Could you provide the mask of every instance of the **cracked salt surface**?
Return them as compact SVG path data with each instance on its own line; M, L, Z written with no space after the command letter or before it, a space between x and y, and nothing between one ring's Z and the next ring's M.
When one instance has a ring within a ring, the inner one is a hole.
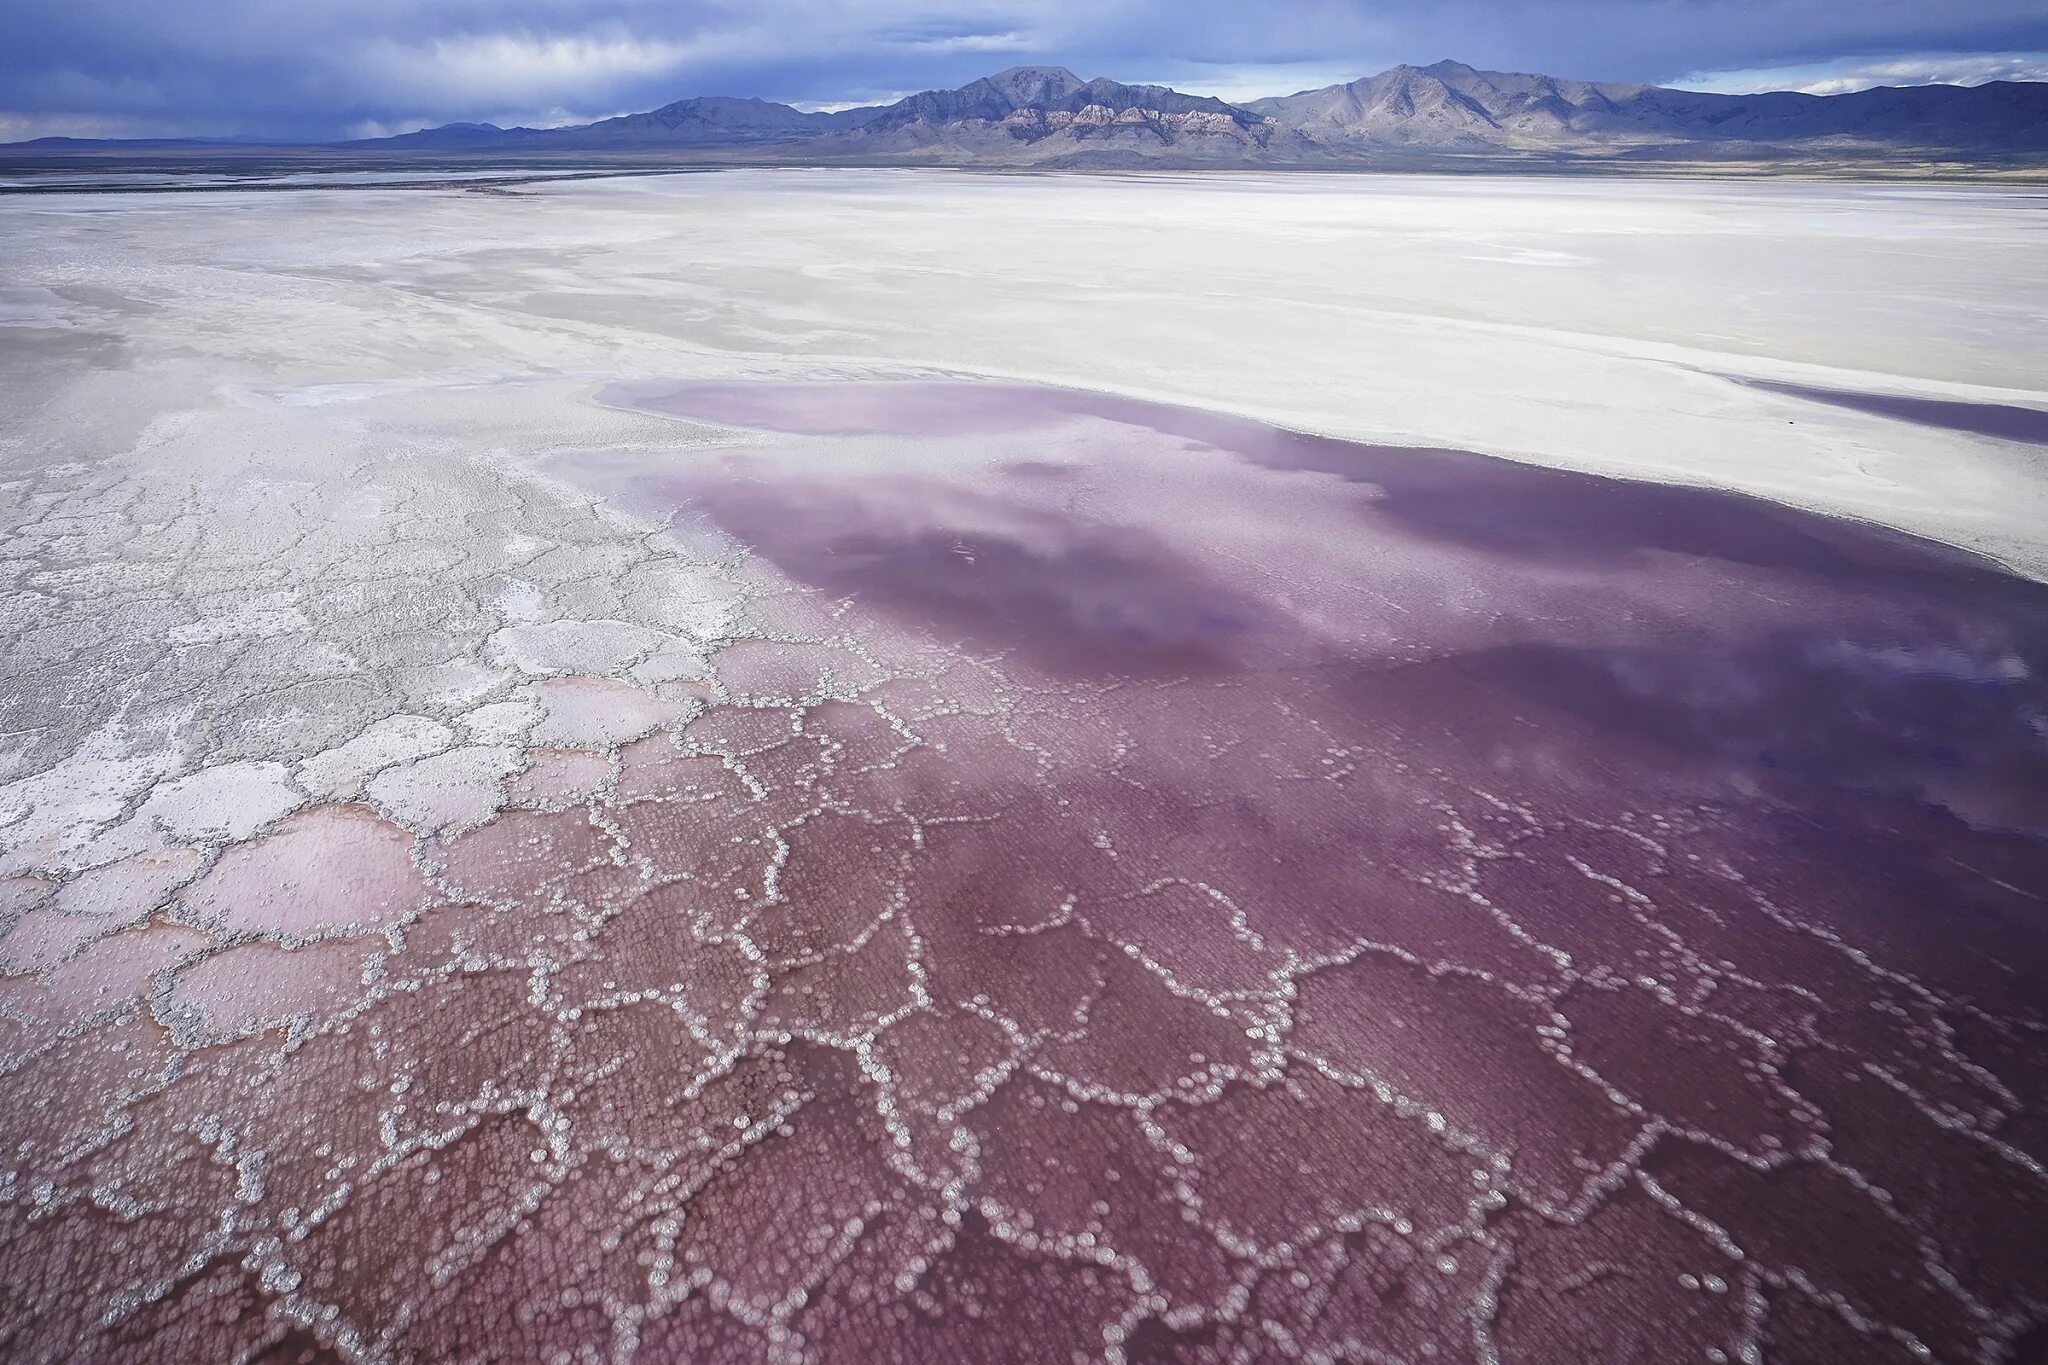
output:
M937 385L640 385L607 389L604 402L661 413L669 434L490 474L434 453L364 467L357 493L379 516L321 518L321 487L105 464L27 474L13 502L14 589L91 634L8 667L48 705L0 785L1 1291L9 1354L22 1359L1981 1361L2022 1358L2048 1314L2043 898L2048 898L2048 589L1922 542L1727 496L1299 436L1236 419L1050 389Z

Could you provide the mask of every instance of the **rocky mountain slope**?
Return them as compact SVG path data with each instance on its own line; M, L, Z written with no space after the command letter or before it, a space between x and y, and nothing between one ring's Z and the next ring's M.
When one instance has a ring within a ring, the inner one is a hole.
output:
M1424 67L1401 66L1354 82L1248 103L1245 108L1333 147L1596 152L1635 148L1816 148L1981 153L2048 150L2048 84L2003 82L1976 87L1935 86L1873 89L1830 97L1786 92L1734 95L1558 79L1549 76L1481 71L1451 60Z
M1141 158L1173 155L1198 158L1300 160L1321 154L1314 141L1283 125L1217 99L1189 95L1158 85L1128 85L1105 79L1084 81L1064 68L1019 67L953 90L923 92L888 106L834 141L847 152L939 155L968 151L980 158L1043 161L1109 153Z
M556 141L590 145L724 145L785 142L820 136L844 122L835 115L800 111L790 106L758 99L711 96L682 100L652 111L613 118L553 133Z
M498 146L534 149L593 149L651 147L723 147L800 142L857 126L873 110L858 110L840 114L805 112L784 104L749 98L706 96L678 101L654 110L606 119L588 124L546 129L522 128L504 129L492 124L456 123L388 138L364 140L352 145L465 149Z

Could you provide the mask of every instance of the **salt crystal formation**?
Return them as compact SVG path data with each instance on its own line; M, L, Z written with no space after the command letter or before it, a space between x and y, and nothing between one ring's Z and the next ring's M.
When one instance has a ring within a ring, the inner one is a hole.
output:
M1372 449L1085 394L907 385L615 388L606 402L679 417L677 447L556 459L540 475L468 482L428 460L366 471L358 509L282 480L223 482L206 503L109 468L55 467L15 489L6 534L8 760L0 790L1 1344L16 1361L1991 1361L2032 1358L2048 1308L2048 1027L2039 986L2048 953L2048 590L1907 538L1709 492L1630 486L1448 453Z

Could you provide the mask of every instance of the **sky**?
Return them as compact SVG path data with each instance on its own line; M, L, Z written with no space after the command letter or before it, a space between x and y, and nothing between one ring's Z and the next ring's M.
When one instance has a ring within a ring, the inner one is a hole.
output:
M1078 72L1238 99L1314 88L1404 63L1453 58L1486 68L1728 91L1794 88L1829 93L1872 85L2048 78L2048 4L2041 0L310 0L307 0L0 0L0 141L42 136L256 136L313 140L377 135L460 119L534 125L582 122L702 94L751 95L817 109L884 101L921 89L949 87L1015 64L1063 64Z

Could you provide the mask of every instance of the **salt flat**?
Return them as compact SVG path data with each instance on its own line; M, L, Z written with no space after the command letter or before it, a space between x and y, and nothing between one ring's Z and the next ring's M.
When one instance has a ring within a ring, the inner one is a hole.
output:
M2048 409L2048 217L2027 189L1605 179L1014 176L876 171L738 171L467 190L0 196L0 1270L24 1358L241 1359L275 1347L325 1359L1010 1360L1006 1323L1032 1322L1050 1358L2003 1360L2035 1338L2048 1303L2043 1069L2048 486L2036 412Z
M14 200L0 210L8 272L10 436L39 453L113 454L167 412L182 425L284 421L288 406L327 399L382 413L360 401L488 383L507 386L486 404L518 431L543 420L566 440L602 441L575 397L577 386L609 378L963 374L1068 384L1227 409L1285 425L1365 439L1462 447L1570 467L1719 484L1872 519L1991 552L2036 572L2048 565L2036 452L1740 389L1727 376L1933 398L2040 405L2048 331L2048 255L2036 190L1421 177L1013 177L882 171L738 172L536 186L515 196L356 193ZM333 436L325 419L304 438L300 468L310 474ZM494 433L466 417L467 440L488 449Z

